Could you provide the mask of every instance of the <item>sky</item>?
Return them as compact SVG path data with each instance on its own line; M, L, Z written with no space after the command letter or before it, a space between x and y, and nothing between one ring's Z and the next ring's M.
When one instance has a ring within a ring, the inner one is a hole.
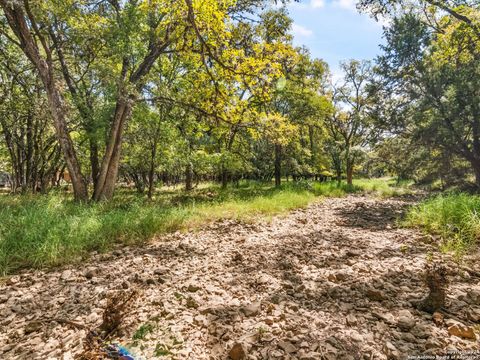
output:
M301 0L301 3L289 3L288 8L289 13L293 20L292 30L295 45L304 45L308 47L313 57L325 60L329 65L334 78L340 77L339 65L341 61L352 59L363 60L373 60L380 52L379 46L382 42L382 24L378 23L367 14L360 14L355 7L356 0Z

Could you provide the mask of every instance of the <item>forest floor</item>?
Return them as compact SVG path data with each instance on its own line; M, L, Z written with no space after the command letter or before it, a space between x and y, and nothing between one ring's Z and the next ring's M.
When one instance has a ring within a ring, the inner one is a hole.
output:
M397 227L397 220L414 200L410 198L381 199L356 195L341 198L322 199L307 207L267 221L246 223L229 220L214 223L199 231L164 235L141 247L123 247L108 253L94 255L82 265L74 265L51 271L31 270L9 277L0 287L0 359L72 359L83 351L87 333L100 325L107 300L112 293L129 293L134 290L139 293L130 303L113 341L128 347L139 359L226 359L229 355L235 359L268 359L390 359L480 348L480 341L467 339L480 319L480 279L474 274L480 272L478 259L466 256L463 267L473 271L462 271L450 256L437 252L429 237L412 230ZM426 261L441 259L446 263L449 276L448 312L444 320L416 309L414 304L427 293L423 278Z

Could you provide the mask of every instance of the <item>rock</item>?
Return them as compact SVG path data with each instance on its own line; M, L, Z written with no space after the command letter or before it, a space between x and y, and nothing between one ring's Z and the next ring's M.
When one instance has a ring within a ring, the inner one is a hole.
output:
M192 284L190 284L187 289L188 292L192 292L192 293L196 292L201 289L200 287Z
M274 323L274 319L271 317L266 317L264 321L265 323L266 324L270 326L272 326Z
M439 341L432 337L431 337L426 341L425 345L425 349L427 350L432 349L436 349L441 348L442 344Z
M279 341L278 346L280 348L286 352L287 353L293 353L297 351L297 349L292 343L285 341Z
M311 351L311 352L306 353L301 355L300 358L300 360L315 360L323 358L322 356L323 354Z
M395 317L390 313L384 313L377 310L373 310L375 311L372 311L372 315L377 318L384 321L385 323L390 324L394 324L395 322Z
M478 323L480 322L480 310L478 309L470 309L467 313L468 318L472 321ZM1 300L0 302L1 304Z
M72 271L67 269L68 270L64 270L61 275L61 279L65 281L69 281L71 279L72 275Z
M459 323L457 323L448 327L448 330L449 334L459 337L474 340L476 340L476 335L474 331L473 327L467 326L463 324Z
M366 292L366 294L367 298L373 301L381 301L385 300L385 296L383 292L379 290L373 289L368 289Z
M34 321L27 323L27 325L25 327L25 334L29 334L37 331L41 329L42 327L42 323L39 321Z
M238 343L235 343L229 352L229 357L233 360L241 360L246 359L246 353L244 348L242 344Z
M351 339L356 342L362 343L364 340L363 336L359 333L356 331L354 330L349 334Z
M89 323L94 323L99 319L100 315L96 312L92 312L86 317L85 322L91 324Z
M416 323L416 321L412 314L407 310L402 310L399 312L399 316L397 322L397 326L404 331L408 331L414 327Z
M244 259L242 255L238 252L236 252L233 256L232 258L232 262L242 262Z
M408 343L414 343L416 342L416 338L412 333L408 332L403 332L401 333L400 334L400 339Z
M261 307L261 303L259 302L255 302L243 307L242 307L241 311L248 317L257 315L260 311Z
M361 255L361 252L356 250L347 250L345 254L346 257L357 257Z
M60 344L58 340L54 338L50 338L44 346L43 350L46 351L50 352L55 349L59 347Z
M352 326L356 326L357 324L357 319L353 314L349 314L348 316L347 314L346 321L347 325Z
M146 284L149 285L154 285L156 283L155 279L151 278L152 277L147 277L145 281Z
M388 341L384 344L383 351L387 357L387 359L398 359L400 358L400 354L396 347L390 342Z
M94 267L89 267L84 273L85 278L90 279L91 279L98 274L98 269Z
M414 328L410 330L411 332L416 338L421 339L427 339L430 335L431 334L431 330L428 326L421 324L417 324Z
M34 338L30 340L29 339L29 344L35 347L36 346L37 346L43 343L43 341L41 337L38 336Z
M188 297L186 301L186 307L192 309L190 308L196 309L200 306L198 304L192 297Z
M168 273L168 268L165 268L161 267L159 268L158 268L154 270L154 274L158 276L162 276Z
M333 276L335 276L336 281L345 281L347 278L347 274L340 272L341 273L337 273Z
M480 290L476 289L472 289L467 292L467 302L472 303L470 304L480 305Z
M20 280L20 277L18 276L13 276L9 277L6 281L6 284L10 286L17 284Z
M442 313L438 312L434 312L432 316L432 318L434 322L437 326L442 326L444 322L444 317Z

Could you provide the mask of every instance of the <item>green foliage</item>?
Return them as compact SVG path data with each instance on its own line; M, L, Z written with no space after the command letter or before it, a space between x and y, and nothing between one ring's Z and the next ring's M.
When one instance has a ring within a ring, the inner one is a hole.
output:
M399 178L411 177L422 183L432 183L439 178L443 188L466 181L475 176L475 186L480 187L480 149L477 145L480 140L479 91L480 68L478 60L480 52L479 8L467 5L458 7L441 2L421 1L432 4L425 13L414 11L410 7L400 8L392 20L392 25L385 30L386 44L382 47L384 52L377 60L376 72L377 76L370 89L375 95L377 125L384 130L385 138L384 149L378 149L381 157L386 160L384 166L394 171ZM397 4L410 3L414 10L418 6L406 1L391 1ZM440 11L443 7L451 9L446 12Z
M157 343L155 348L154 351L154 355L158 357L161 357L170 355L171 353L169 349L168 345L163 344L161 343Z
M380 178L378 179L360 179L354 180L353 184L358 188L360 188L363 192L368 193L382 197L392 197L401 196L413 193L412 184L413 186L413 181L409 180L397 181L396 179L386 178Z
M146 323L141 325L132 336L132 340L137 341L141 340L145 340L146 336L154 331L154 325L150 323Z
M407 226L418 227L430 234L439 235L442 240L441 247L447 251L454 250L458 255L463 253L476 244L480 236L480 196L472 195L464 193L452 193L437 196L429 199L417 206L412 208L408 213L404 223Z

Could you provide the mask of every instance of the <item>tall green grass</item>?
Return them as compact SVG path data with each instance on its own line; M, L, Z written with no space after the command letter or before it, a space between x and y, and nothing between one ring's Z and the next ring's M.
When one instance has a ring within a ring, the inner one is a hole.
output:
M223 189L215 185L202 186L198 189L187 193L182 190L163 189L156 193L154 200L150 201L127 190L120 190L113 201L106 203L79 204L72 202L67 195L59 193L55 194L31 196L24 195L16 196L4 195L0 196L0 275L11 273L26 267L45 267L80 261L92 251L107 251L116 243L131 244L143 243L158 234L185 229L194 229L213 221L228 218L248 221L284 213L290 210L306 206L320 196L338 197L351 193L373 188L372 181L364 181L351 187L344 184L307 182L285 183L278 190L269 183L265 184L245 181L238 186L233 186Z
M431 234L439 235L442 239L441 248L446 251L453 251L459 254L463 254L475 244L480 239L480 196L476 196L463 193L439 195L429 199L417 206L412 208L407 214L404 224L411 227L418 227Z
M407 195L412 193L414 191L412 189L413 181L404 181L398 182L394 179L390 178L379 178L375 179L362 179L354 180L354 186L362 190L363 192L375 194L381 197L391 197Z

